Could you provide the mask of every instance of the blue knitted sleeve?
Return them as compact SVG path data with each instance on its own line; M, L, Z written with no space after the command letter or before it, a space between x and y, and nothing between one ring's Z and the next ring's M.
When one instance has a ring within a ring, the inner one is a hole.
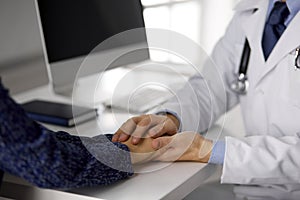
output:
M128 147L120 143L111 143L111 135L100 135L94 138L73 136L65 132L54 132L33 121L27 117L23 109L10 98L7 91L0 84L0 169L7 172L23 178L35 185L45 188L56 188L63 189L97 185L106 185L128 177L132 175L133 171Z

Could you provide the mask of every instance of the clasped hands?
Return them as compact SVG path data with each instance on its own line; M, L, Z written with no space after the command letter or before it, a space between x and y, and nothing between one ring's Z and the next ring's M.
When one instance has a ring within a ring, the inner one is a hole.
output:
M129 147L131 154L132 163L141 163L153 160L160 161L187 161L202 162L206 163L209 160L213 144L211 140L206 139L198 133L192 132L186 132L178 133L179 123L176 117L170 114L164 115L143 115L131 118L124 123L113 136L112 141L115 142L121 142Z

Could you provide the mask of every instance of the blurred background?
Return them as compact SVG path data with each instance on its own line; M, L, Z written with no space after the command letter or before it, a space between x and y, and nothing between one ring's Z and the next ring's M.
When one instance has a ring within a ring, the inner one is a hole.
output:
M2 80L12 93L16 93L22 91L48 83L48 77L44 61L40 36L35 9L34 0L0 0L0 74ZM146 27L167 29L176 31L188 37L203 47L208 54L212 51L214 45L223 34L233 14L233 9L238 0L141 0L144 7L144 18ZM158 61L172 61L172 58L164 56L157 55L153 51L151 58Z

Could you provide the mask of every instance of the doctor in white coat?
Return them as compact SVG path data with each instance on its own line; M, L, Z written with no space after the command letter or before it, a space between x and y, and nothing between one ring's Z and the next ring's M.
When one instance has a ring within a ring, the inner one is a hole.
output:
M116 133L113 140L123 141L128 139L129 135L134 135L133 143L138 143L142 135L146 133L154 138L152 145L155 149L161 149L173 140L172 144L173 148L183 148L179 143L192 134L175 134L179 128L182 132L186 131L201 132L208 129L212 122L239 103L240 105L247 135L242 139L227 136L224 141L210 141L197 134L192 144L179 159L223 164L221 183L246 184L250 185L259 184L300 184L300 70L295 70L295 55L300 45L300 2L296 0L287 0L286 4L289 10L289 14L285 21L286 28L269 55L266 60L262 47L262 40L266 22L276 0L241 0L235 9L235 14L225 34L217 44L211 56L218 68L223 80L224 85L213 82L214 78L210 73L204 78L197 75L191 78L188 85L177 93L177 99L172 99L165 106L168 115L145 115L133 118L127 121ZM242 95L231 90L231 83L236 80L244 44L247 37L251 51L247 72L249 87L246 94ZM191 94L190 86L192 86L194 94ZM167 160L167 156L162 156L161 159ZM208 82L209 96L207 90L206 83ZM226 99L223 98L224 86ZM171 136L158 137L166 134ZM209 111L213 106L213 113ZM178 100L183 103L178 105ZM192 97L196 94L196 98Z

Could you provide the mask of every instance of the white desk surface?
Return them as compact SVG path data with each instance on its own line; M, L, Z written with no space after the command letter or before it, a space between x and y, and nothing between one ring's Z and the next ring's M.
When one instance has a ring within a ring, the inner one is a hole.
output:
M27 185L24 181L14 177L6 175L4 179L7 184L6 186L4 182L4 193L10 197L10 195L17 197L21 195L22 199L47 199L51 200L60 199L143 199L181 199L198 187L206 179L214 172L215 166L206 164L186 162L179 162L175 163L169 163L168 166L158 170L152 170L167 164L165 163L153 163L141 166L139 166L139 170L144 171L151 171L147 173L139 173L128 179L112 185L87 188L74 189L68 192L65 192L53 190L41 189ZM106 110L101 114L100 119L92 121L79 125L80 130L86 130L86 136L93 136L102 133L114 132L119 126L119 121L125 121L129 116L125 113L112 113L108 110ZM70 102L70 99L64 97L60 97L53 94L49 86L43 86L15 96L15 100L21 103L35 98L51 100L62 102ZM54 130L65 130L72 134L76 134L75 129L64 128L56 126L47 126ZM19 194L15 188L19 188L20 193ZM118 118L118 122L116 124L116 117ZM217 127L215 131L219 131ZM235 132L239 132L237 129Z

